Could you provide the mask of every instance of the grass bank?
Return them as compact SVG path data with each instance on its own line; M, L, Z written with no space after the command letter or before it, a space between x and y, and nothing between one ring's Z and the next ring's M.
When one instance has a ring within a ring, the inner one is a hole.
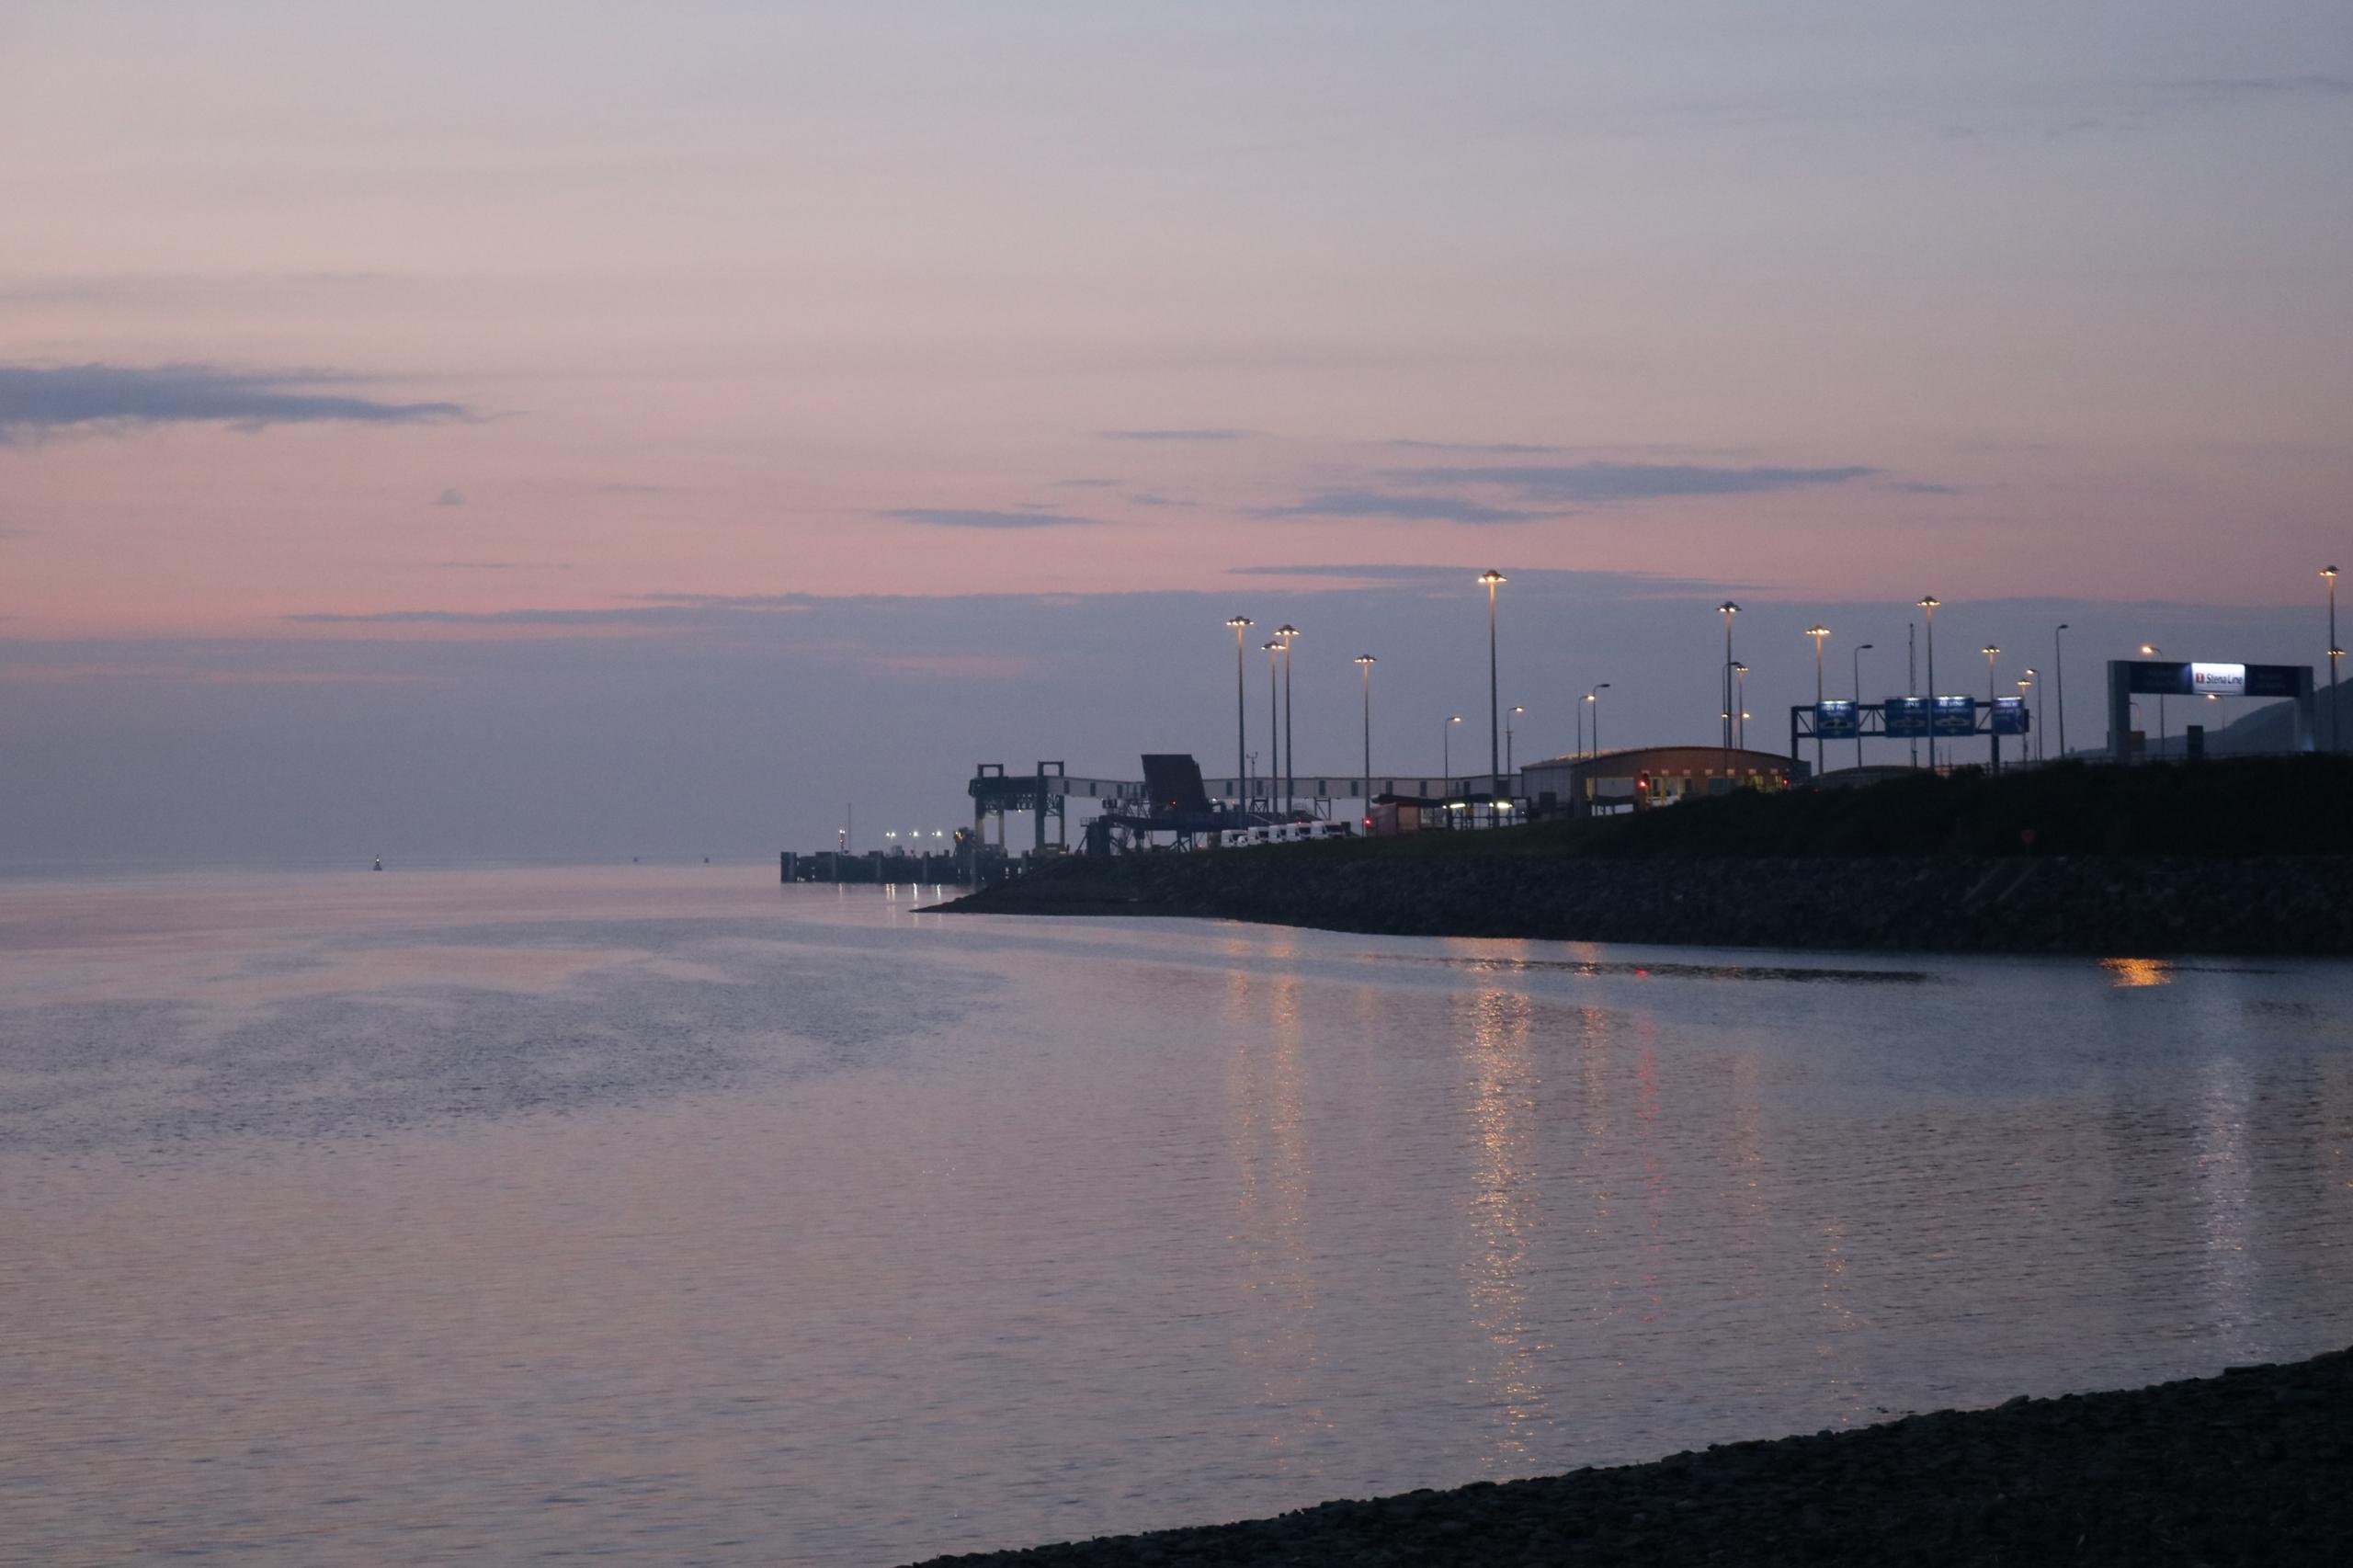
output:
M1993 776L1972 768L1899 778L1863 788L1738 793L1645 812L1475 833L1434 834L1280 847L1287 853L1332 858L1720 856L1755 858L1882 856L2009 857L2058 856L2234 858L2353 854L2353 756L2313 756L2122 767L2071 763Z
M1903 779L1869 788L1704 800L1632 815L1486 831L1049 862L948 906L972 913L1177 915L1377 933L1736 946L2147 955L2194 953L2353 954L2353 759L2301 757L2125 768L2065 766L1991 778L1975 773Z

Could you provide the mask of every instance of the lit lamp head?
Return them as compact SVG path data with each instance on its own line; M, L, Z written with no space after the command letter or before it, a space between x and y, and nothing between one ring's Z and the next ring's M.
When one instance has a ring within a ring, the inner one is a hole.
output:
M1490 569L1476 579L1479 583L1489 587L1492 594L1497 586L1508 580L1501 572Z
M1360 666L1370 667L1377 662L1375 656L1368 654L1361 654L1355 657L1353 662Z
M1915 601L1917 607L1931 611L1940 605L1940 601L1936 596L1926 596Z
M1282 640L1287 649L1291 641L1300 634L1298 629L1287 623L1278 629L1276 636Z
M1249 618L1238 616L1229 618L1225 624L1238 631L1256 623Z
M1822 640L1832 634L1829 628L1818 624L1807 629L1804 634L1816 640L1818 645Z

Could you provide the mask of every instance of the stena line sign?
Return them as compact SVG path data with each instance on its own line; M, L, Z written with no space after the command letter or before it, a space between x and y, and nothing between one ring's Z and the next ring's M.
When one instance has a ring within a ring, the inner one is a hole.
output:
M2247 689L2247 667L2243 664L2202 663L2192 663L2189 666L2191 691L2196 694L2223 696L2245 696Z

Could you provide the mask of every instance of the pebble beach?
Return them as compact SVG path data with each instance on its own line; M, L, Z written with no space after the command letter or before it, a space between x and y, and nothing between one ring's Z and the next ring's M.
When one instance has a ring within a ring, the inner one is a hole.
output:
M1643 1464L1368 1500L1336 1501L1271 1518L931 1561L925 1568L1226 1568L1241 1565L1566 1564L1580 1568L1643 1564L2123 1565L2346 1563L2353 1536L2353 1350L2295 1363L2230 1369L2221 1375L2134 1390L2014 1400L1995 1409L1919 1415L1865 1428L1720 1446Z

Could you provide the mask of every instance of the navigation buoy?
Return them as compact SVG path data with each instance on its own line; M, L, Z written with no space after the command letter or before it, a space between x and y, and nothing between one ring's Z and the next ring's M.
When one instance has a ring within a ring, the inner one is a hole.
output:
M373 858L372 870L380 872L384 869L381 856Z

